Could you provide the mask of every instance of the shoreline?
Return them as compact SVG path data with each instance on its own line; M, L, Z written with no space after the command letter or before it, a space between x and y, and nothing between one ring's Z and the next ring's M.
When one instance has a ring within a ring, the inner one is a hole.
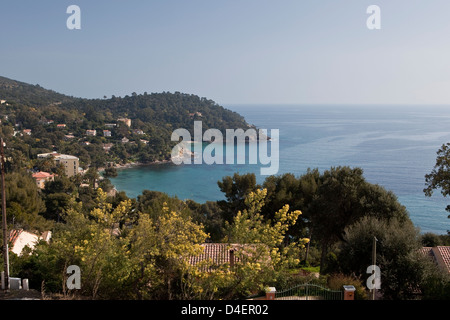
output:
M131 162L123 164L114 164L113 168L117 169L118 170L123 170L136 167L151 166L161 165L173 163L172 162L171 160L156 160L158 161L148 162L147 163L141 162ZM113 196L117 195L120 191L117 189L115 185L111 183L113 187L112 188L109 193L109 195ZM102 174L105 170L106 167L101 167L97 169L97 171L100 177L100 179L104 179L105 178Z
M158 161L148 162L141 162L135 161L137 162L131 162L123 164L115 164L112 167L119 170L123 169L134 168L132 167L149 166L158 165L169 164L173 162L170 160L156 160ZM105 171L106 167L99 167L97 170L99 174Z

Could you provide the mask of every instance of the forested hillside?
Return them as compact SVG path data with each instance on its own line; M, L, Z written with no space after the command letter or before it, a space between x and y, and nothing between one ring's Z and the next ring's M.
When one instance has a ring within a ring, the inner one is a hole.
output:
M71 154L79 157L81 165L86 168L89 166L100 167L110 162L120 163L129 162L150 162L168 160L174 143L169 140L174 129L185 128L193 133L194 120L202 120L203 130L213 127L223 131L227 128L241 128L246 129L248 125L243 117L236 113L226 109L209 99L179 92L147 93L139 94L133 93L129 96L98 99L86 99L67 96L54 91L45 89L38 85L32 85L0 77L0 98L2 102L0 112L2 124L0 133L8 144L10 152L15 151L14 157L21 160L34 159L38 153L54 151ZM119 120L120 118L131 119L130 124ZM88 134L86 130L96 130L94 134Z

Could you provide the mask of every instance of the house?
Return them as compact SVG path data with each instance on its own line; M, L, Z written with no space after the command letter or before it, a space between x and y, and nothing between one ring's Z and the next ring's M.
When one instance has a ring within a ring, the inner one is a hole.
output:
M31 135L32 130L30 129L24 129L23 132L24 134Z
M105 127L108 128L113 128L117 126L117 124L113 123L109 123L105 124Z
M106 150L104 151L109 152L112 147L113 147L113 143L105 143L107 144L103 144L103 150Z
M48 153L40 154L37 155L38 158L42 158L53 157L54 161L56 165L61 165L64 167L65 173L68 177L76 176L79 172L79 158L76 157L71 155L60 154L55 152L52 153Z
M143 130L139 129L135 129L133 132L135 133L133 134L142 135L144 134Z
M45 119L40 120L39 122L45 125L50 125L54 123L54 120L48 120L44 118Z
M38 154L37 157L41 159L51 157L56 157L62 155L56 152L51 152L53 153L48 153Z
M42 172L39 172L32 174L32 176L35 180L38 187L38 188L43 189L44 189L46 180L47 181L53 181L55 176L55 174L51 174L47 172Z
M0 104L5 104L6 102L6 100L0 100Z
M124 123L129 127L131 127L131 119L127 118L120 118L116 120Z
M129 141L129 139L125 137L123 138L122 138L121 142L124 143L128 143Z
M51 231L46 231L40 235L40 236L22 229L11 229L9 240L10 240L10 250L14 253L20 256L23 250L27 246L34 250L35 245L41 240L49 242L51 237Z
M200 112L197 112L193 113L189 113L189 117L193 118L193 117L197 116L199 117L203 117L202 113Z
M96 136L96 130L86 130L86 135L89 136Z
M63 165L65 172L68 177L70 177L74 176L78 174L79 164L79 158L74 156L68 155L59 155L59 156L55 158L55 163L58 165Z
M432 261L433 261L445 272L450 274L450 246L439 246L435 247L423 247L421 250L422 254L429 257Z
M270 261L270 257L268 254L268 248L261 244L238 244L216 243L205 243L201 245L204 249L202 253L196 256L189 256L189 264L193 266L199 265L202 270L209 272L222 266L226 265L232 268L237 264L245 257L259 256L255 259L262 264L266 264Z
M109 130L103 130L103 136L107 137L111 137L111 131Z
M75 138L76 137L72 134L67 134L69 135L65 135L64 138L66 140L70 140Z
M66 124L57 124L57 128L66 128Z

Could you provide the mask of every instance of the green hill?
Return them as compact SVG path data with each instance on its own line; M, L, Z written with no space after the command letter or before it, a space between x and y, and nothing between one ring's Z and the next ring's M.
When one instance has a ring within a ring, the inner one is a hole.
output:
M1 104L0 113L2 123L0 132L10 148L19 153L14 156L22 162L34 159L38 153L56 151L78 156L83 167L93 166L100 167L109 162L148 162L168 160L174 143L170 141L171 133L178 128L185 128L192 132L194 120L202 120L203 130L214 127L220 130L242 128L246 130L249 126L243 117L237 113L226 109L209 99L190 94L175 92L133 94L122 97L113 96L108 99L88 99L71 97L35 85L0 77L0 100L7 101ZM131 119L131 127L117 119L126 118ZM96 130L96 136L86 136L86 130Z

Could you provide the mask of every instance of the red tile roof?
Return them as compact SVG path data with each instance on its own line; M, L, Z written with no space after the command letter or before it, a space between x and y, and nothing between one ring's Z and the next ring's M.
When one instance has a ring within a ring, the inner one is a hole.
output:
M15 242L21 233L22 233L23 229L15 229L10 231L10 235L9 240L11 244L11 246L13 246Z
M436 247L422 247L421 249L421 253L429 257L440 267L444 270L450 273L450 246L438 246Z
M438 246L437 249L448 272L450 272L450 246Z
M37 172L32 175L33 178L39 179L48 178L53 176L54 175L46 172Z
M192 256L189 258L189 262L192 266L202 262L207 263L209 259L208 266L204 268L209 271L221 265L228 264L230 263L230 255L231 257L230 251L234 250L233 246L235 245L223 243L207 243L201 245L204 249L203 253L197 256ZM235 257L235 262L239 258Z
M227 264L231 266L235 263L239 263L242 257L246 256L250 257L258 252L256 252L259 245L251 245L219 243L206 243L202 245L204 249L203 253L199 255L189 257L189 263L192 265L196 265L200 263L206 264L202 267L203 271L211 271L223 265ZM258 258L261 262L265 262L270 261L270 257L262 258Z

